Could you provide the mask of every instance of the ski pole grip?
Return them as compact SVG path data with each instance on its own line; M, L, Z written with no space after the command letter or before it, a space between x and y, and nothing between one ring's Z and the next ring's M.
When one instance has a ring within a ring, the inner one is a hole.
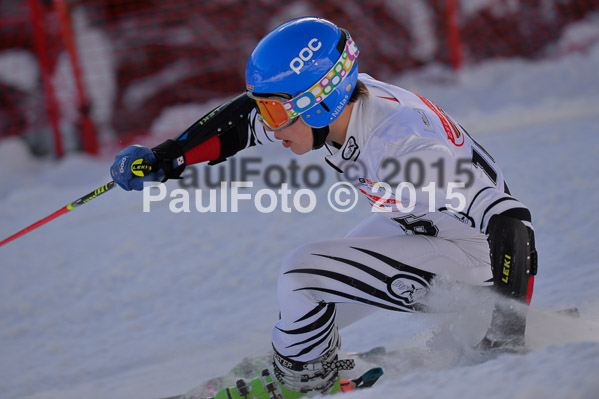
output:
M139 177L143 177L146 176L152 171L153 167L152 163L149 161L141 158L134 161L131 166L131 170L134 175Z

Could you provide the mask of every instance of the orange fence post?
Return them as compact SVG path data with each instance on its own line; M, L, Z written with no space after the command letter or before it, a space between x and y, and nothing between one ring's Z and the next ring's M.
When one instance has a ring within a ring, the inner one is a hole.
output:
M455 0L445 0L446 8L447 30L448 43L450 51L450 61L451 65L454 70L459 70L463 62L462 43L458 19L458 12L456 2Z
M77 92L79 117L79 124L81 128L82 149L87 153L98 154L98 146L96 130L90 115L90 106L83 81L81 68L71 22L70 13L66 0L54 0L54 5L58 13L59 17L61 32L68 54L72 69Z
M54 137L54 141L55 153L58 158L62 157L64 153L62 143L59 119L59 108L52 82L51 69L49 62L48 52L46 44L47 40L46 33L44 27L44 19L42 7L37 0L28 0L30 12L30 16L33 32L35 47L37 53L41 74L46 105Z

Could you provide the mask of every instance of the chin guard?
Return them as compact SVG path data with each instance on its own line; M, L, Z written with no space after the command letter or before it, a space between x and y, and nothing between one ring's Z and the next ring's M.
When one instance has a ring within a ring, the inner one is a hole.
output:
M328 136L329 132L329 126L323 126L325 127L317 128L312 127L313 140L313 144L312 149L315 150L319 149L325 144L327 136Z

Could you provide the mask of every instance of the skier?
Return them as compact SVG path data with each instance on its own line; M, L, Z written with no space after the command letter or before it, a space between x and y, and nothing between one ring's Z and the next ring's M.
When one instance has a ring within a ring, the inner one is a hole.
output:
M530 210L510 194L502 172L493 159L460 125L430 100L398 87L378 81L358 71L358 48L349 32L322 18L304 17L284 23L267 34L252 51L246 70L246 92L214 109L175 138L150 149L139 146L130 146L118 154L110 171L115 182L125 190L142 190L144 181L164 181L179 177L187 165L203 162L217 163L256 143L256 119L290 150L299 155L326 145L330 152L325 161L340 173L359 162L365 167L356 183L376 210L342 238L309 243L297 248L283 262L278 283L280 318L272 330L273 366L278 388L285 398L338 391L340 370L352 368L352 360L339 359L340 328L379 308L405 312L422 311L424 298L436 276L476 286L489 286L503 296L522 303L530 303L537 262ZM498 302L487 334L480 346L489 347L523 345L526 315ZM412 198L408 189L394 191L385 179L385 166L390 160L405 167L410 162L424 168ZM152 166L152 172L143 177L134 170L140 159Z

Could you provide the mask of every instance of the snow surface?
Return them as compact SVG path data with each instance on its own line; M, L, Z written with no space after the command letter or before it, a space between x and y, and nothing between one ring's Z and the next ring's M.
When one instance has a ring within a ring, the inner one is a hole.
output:
M294 158L276 142L243 152L243 157L264 156L263 168L296 160L302 168L319 163L327 173L327 184L316 192L319 206L312 213L260 213L250 204L243 204L239 213L171 213L168 201L153 204L150 213L142 213L142 194L114 190L1 248L0 260L0 398L14 398L143 398L150 399L185 392L206 380L224 374L244 357L264 354L270 347L270 330L277 317L276 282L279 264L294 247L307 241L341 236L370 211L366 201L349 214L335 212L326 204L326 190L337 178L322 160L325 151ZM452 85L426 85L427 71L399 77L397 83L431 98L457 119L485 146L502 166L513 194L533 210L540 264L529 321L528 338L535 351L525 355L504 355L484 363L468 352L467 346L485 327L470 294L453 292L446 300L466 306L464 311L445 314L398 314L381 311L342 330L344 351L365 350L382 345L399 353L387 360L385 376L373 389L347 394L347 398L595 398L599 397L599 233L599 187L599 45L581 53L546 61L498 60L464 70ZM109 181L110 156L95 158L73 154L59 161L33 159L18 139L0 141L0 237L6 237ZM579 318L554 313L571 305L580 308ZM168 182L169 191L179 187L178 182Z

